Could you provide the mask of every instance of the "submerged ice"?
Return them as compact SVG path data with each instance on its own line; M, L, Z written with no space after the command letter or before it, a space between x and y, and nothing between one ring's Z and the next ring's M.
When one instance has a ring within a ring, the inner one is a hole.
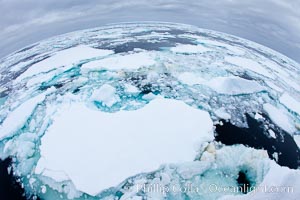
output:
M10 166L21 183L28 197L38 196L43 199L186 199L249 198L251 194L257 199L265 197L263 193L248 193L239 189L235 192L210 192L209 185L224 186L259 186L263 184L292 185L299 186L299 157L295 156L293 167L288 168L284 160L290 158L280 154L286 148L284 138L293 144L292 155L299 154L300 106L300 65L276 52L252 42L225 34L185 25L161 23L115 25L75 32L45 40L10 55L0 60L0 160L12 158ZM216 130L227 130L226 127L236 127L236 134L250 134L246 142L218 140ZM198 191L174 191L162 192L148 191L154 184L167 188L182 188L191 184ZM249 116L259 124L259 128L253 128L249 122ZM295 192L288 197L299 197L299 191ZM250 138L261 138L255 141L256 145L252 145ZM274 148L267 146L270 141L275 143Z

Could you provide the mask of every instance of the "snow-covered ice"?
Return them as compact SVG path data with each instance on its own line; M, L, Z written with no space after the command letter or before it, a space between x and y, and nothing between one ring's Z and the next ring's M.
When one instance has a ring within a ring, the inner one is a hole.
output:
M286 93L284 93L279 99L281 103L285 105L286 107L295 112L299 115L300 115L300 102L296 100L288 94Z
M125 55L116 55L113 57L105 58L101 60L97 60L83 65L81 69L87 70L87 69L91 70L104 69L114 70L127 69L137 69L141 67L147 67L151 66L155 64L154 56L150 53L146 52L139 52L141 53L136 53Z
M0 126L0 139L11 136L13 134L21 128L31 115L36 106L44 100L45 96L44 94L40 94L40 95L28 100L22 104L10 113L9 114L4 121Z
M121 100L120 99L119 97L116 93L116 89L112 86L107 84L103 84L99 89L95 89L92 94L90 99L93 101L98 101L109 107L113 106L116 103Z
M158 169L161 164L170 163L179 163L187 161L193 161L196 155L197 149L197 145L212 139L212 122L208 113L191 107L179 101L157 98L141 109L133 111L122 111L115 113L108 113L91 110L82 104L72 105L70 108L62 110L60 115L54 119L54 123L50 126L46 135L42 138L41 149L41 156L45 161L38 163L37 168L39 172L45 169L64 171L71 179L74 183L77 189L92 195L94 195L102 190L117 185L130 176L145 172L150 172Z
M242 94L246 94L258 92L263 91L264 89L261 85L254 81L252 81L244 79L237 77L216 77L218 78L214 78L206 83L204 83L217 92L223 94L229 94L233 95Z
M265 68L260 64L255 61L248 59L249 58L237 57L227 56L226 58L225 56L225 61L230 62L228 63L233 64L237 66L245 69L246 70L250 70L261 75L271 78L273 78L273 77L266 68Z
M295 127L293 124L291 119L286 115L284 111L279 109L272 105L268 103L263 105L263 108L267 113L274 123L275 123L284 130L291 134L295 132Z
M189 72L185 72L183 73L178 75L178 79L185 84L192 85L199 84L203 84L205 81L206 80L198 76L194 73Z
M228 114L224 108L220 108L220 109L215 110L215 114L220 118L223 119L228 120L232 117L231 116L229 113Z
M27 70L17 78L19 80L45 72L48 72L52 70L56 69L60 67L67 66L74 64L82 60L98 57L106 56L115 53L111 50L107 50L97 49L82 45L78 46L59 51L50 57L38 63L33 65Z
M175 47L172 47L170 50L173 52L178 53L182 53L186 54L191 53L191 54L196 53L203 53L207 51L209 51L211 50L201 45L179 45Z

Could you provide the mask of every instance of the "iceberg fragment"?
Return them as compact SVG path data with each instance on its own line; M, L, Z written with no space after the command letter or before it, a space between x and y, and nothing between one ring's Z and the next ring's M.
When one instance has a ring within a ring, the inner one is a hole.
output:
M284 93L279 99L281 103L285 105L288 108L299 115L300 117L300 102L296 100L288 94L286 93Z
M246 94L258 92L263 91L264 89L261 85L254 81L252 81L237 77L216 77L218 78L214 78L206 83L206 85L207 85L214 90L219 93L226 94L234 95L241 94Z
M95 89L92 94L91 96L91 100L94 101L98 101L105 105L106 106L110 107L112 106L120 100L119 96L116 93L116 89L112 86L107 84L103 84L99 89Z

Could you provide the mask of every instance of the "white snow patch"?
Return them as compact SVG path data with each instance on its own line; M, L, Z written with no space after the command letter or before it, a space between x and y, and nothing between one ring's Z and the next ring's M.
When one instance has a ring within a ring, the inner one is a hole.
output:
M80 45L75 47L59 51L49 58L46 59L33 65L17 78L17 80L21 80L28 77L44 72L48 72L49 71L60 67L65 66L71 65L79 61L96 57L106 56L114 53L114 51L110 50L97 49L82 45Z
M105 105L109 107L113 106L116 103L121 100L120 99L119 97L116 93L116 89L112 86L108 84L104 84L98 89L94 90L92 96L91 94L90 100L95 101L101 102Z
M212 89L219 93L226 94L234 95L239 94L248 94L262 91L265 88L261 86L261 85L254 81L247 80L239 77L216 77L205 83L207 85Z
M122 55L118 55L100 60L93 61L83 65L82 69L94 70L95 69L101 69L103 68L111 70L132 69L137 69L141 67L148 67L153 65L156 63L154 59L152 54L149 52L142 52L138 53Z
M300 115L300 102L296 100L288 94L286 93L285 93L280 97L279 101L283 104L289 109L295 112L299 115Z
M287 115L286 115L284 110L281 110L272 105L268 103L267 103L263 105L263 109L265 110L272 121L284 130L288 132L288 133L292 133L296 131L294 125L293 127L292 119L291 121Z
M213 139L212 128L213 130L213 124L208 113L191 107L180 101L160 98L157 98L139 110L131 111L120 111L116 113L107 113L89 109L83 104L74 104L67 108L61 110L59 115L55 118L54 122L49 128L47 133L43 136L40 147L41 155L47 162L38 162L37 167L38 171L42 171L44 168L54 170L62 170L71 178L77 189L93 195L104 189L117 185L130 176L144 172L149 172L157 169L161 164L168 163L179 163L193 160L200 145L204 141L209 141Z
M203 53L205 52L210 51L212 50L201 45L195 45L185 44L181 44L179 45L178 45L174 47L170 48L170 51L176 53Z

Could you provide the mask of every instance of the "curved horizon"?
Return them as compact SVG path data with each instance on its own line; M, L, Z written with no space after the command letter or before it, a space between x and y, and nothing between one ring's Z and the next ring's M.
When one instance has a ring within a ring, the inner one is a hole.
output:
M43 1L43 3L37 3L32 0L21 2L14 0L2 0L0 3L0 11L2 15L0 22L0 59L17 50L28 45L50 37L77 30L102 26L106 24L124 22L129 23L133 21L167 21L177 23L191 24L201 28L218 31L230 34L253 41L268 47L283 54L296 61L300 62L300 22L300 14L296 11L300 9L300 2L295 0L286 2L276 0L258 1L258 0L242 2L235 0L227 0L220 2L212 2L207 0L184 2L185 3L175 0L169 0L165 1L157 0L149 2L132 0L128 1L118 1L96 0L87 2L85 1L66 1L62 2L54 1Z

